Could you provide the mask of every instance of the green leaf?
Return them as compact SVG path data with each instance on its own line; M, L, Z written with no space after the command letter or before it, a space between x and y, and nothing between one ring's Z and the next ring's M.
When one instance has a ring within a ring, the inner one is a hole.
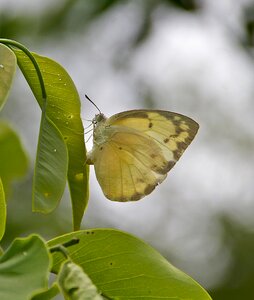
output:
M32 300L49 300L55 297L60 292L57 283L54 283L50 288L39 292L34 295L31 299Z
M12 299L19 300L29 299L36 290L46 289L48 285L48 281L50 264L50 257L46 246L43 240L38 235L32 235L26 238L19 238L14 240L14 241L4 254L0 258L0 300L8 300Z
M9 194L8 193L10 186L11 181L15 178L24 176L26 174L28 167L28 159L26 154L17 135L13 130L6 122L0 121L0 162L1 160L0 167L0 175L4 187L5 193Z
M3 107L5 103L12 84L13 79L15 74L16 66L16 57L11 49L6 46L2 44L0 44L0 112Z
M98 292L96 286L92 282L90 278L85 273L81 267L69 260L62 264L59 273L58 278L58 282L60 287L63 294L67 300L104 300Z
M62 244L71 239L76 238L80 239L78 244L68 247L68 252L72 260L83 268L92 281L98 288L102 295L111 299L126 300L155 299L202 300L212 300L207 292L197 283L187 275L174 267L163 257L151 247L140 240L126 233L120 231L109 229L97 229L93 230L80 231L64 235L48 242L49 246L54 246L58 244ZM53 255L53 266L52 270L57 273L64 258L60 253L55 252Z
M86 151L84 143L84 132L81 118L80 117L80 100L75 86L72 80L66 71L57 63L49 58L33 54L41 70L45 85L47 94L47 115L60 131L67 145L69 158L68 177L70 192L72 200L73 214L73 225L75 230L79 229L83 214L88 202L88 167L85 163L86 159ZM38 79L36 75L35 70L30 60L20 50L15 50L18 59L18 63L38 102L42 106L43 101Z
M1 176L0 179L0 242L5 232L6 218L6 207L5 196L3 187L1 179Z
M64 142L60 132L50 119L49 120L46 116L44 112L42 115L36 160L33 184L33 211L40 211L38 212L48 213L55 209L62 196L65 187L67 174L68 156L66 144Z

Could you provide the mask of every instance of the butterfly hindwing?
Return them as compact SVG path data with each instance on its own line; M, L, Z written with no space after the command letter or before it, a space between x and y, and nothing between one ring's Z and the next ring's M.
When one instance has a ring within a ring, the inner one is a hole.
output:
M129 130L119 128L112 134L111 138L100 147L96 149L94 165L97 179L106 197L115 201L133 201L138 200L146 195L150 194L157 184L165 179L167 173L165 169L168 163L163 156L160 147L151 139L141 133Z

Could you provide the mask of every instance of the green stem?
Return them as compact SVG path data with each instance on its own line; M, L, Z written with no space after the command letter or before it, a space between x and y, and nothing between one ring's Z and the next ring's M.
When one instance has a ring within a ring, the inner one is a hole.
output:
M48 249L52 253L56 252L60 252L67 258L69 258L68 252L66 248L79 243L79 239L77 238L75 238L71 239L71 240L59 245L54 246Z
M9 48L13 48L9 46L13 46L21 50L28 56L32 63L37 73L41 88L42 92L42 97L45 101L44 102L44 107L46 104L46 100L47 96L45 87L42 75L38 64L34 57L28 49L23 45L13 40L8 39L4 39L0 38L0 43L7 45Z
M56 246L55 246L49 249L50 253L58 252L62 253L65 257L67 260L69 257L68 250L62 245L58 245Z

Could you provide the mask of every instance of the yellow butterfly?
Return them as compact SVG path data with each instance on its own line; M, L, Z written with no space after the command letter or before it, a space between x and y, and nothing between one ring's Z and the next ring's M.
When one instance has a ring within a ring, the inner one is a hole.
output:
M160 183L166 178L167 174L178 160L195 136L198 130L199 126L195 121L183 115L172 112L159 110L131 110L116 114L107 119L102 113L97 114L93 120L94 129L93 134L93 148L87 155L87 164L94 164L96 176L104 194L109 199L115 201L136 201L151 193L159 183Z

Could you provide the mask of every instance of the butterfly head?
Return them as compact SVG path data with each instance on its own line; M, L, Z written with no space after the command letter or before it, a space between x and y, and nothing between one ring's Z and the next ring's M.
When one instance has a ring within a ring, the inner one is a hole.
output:
M104 114L100 113L98 114L96 114L92 121L94 127L96 127L99 123L103 123L106 119L106 116Z

